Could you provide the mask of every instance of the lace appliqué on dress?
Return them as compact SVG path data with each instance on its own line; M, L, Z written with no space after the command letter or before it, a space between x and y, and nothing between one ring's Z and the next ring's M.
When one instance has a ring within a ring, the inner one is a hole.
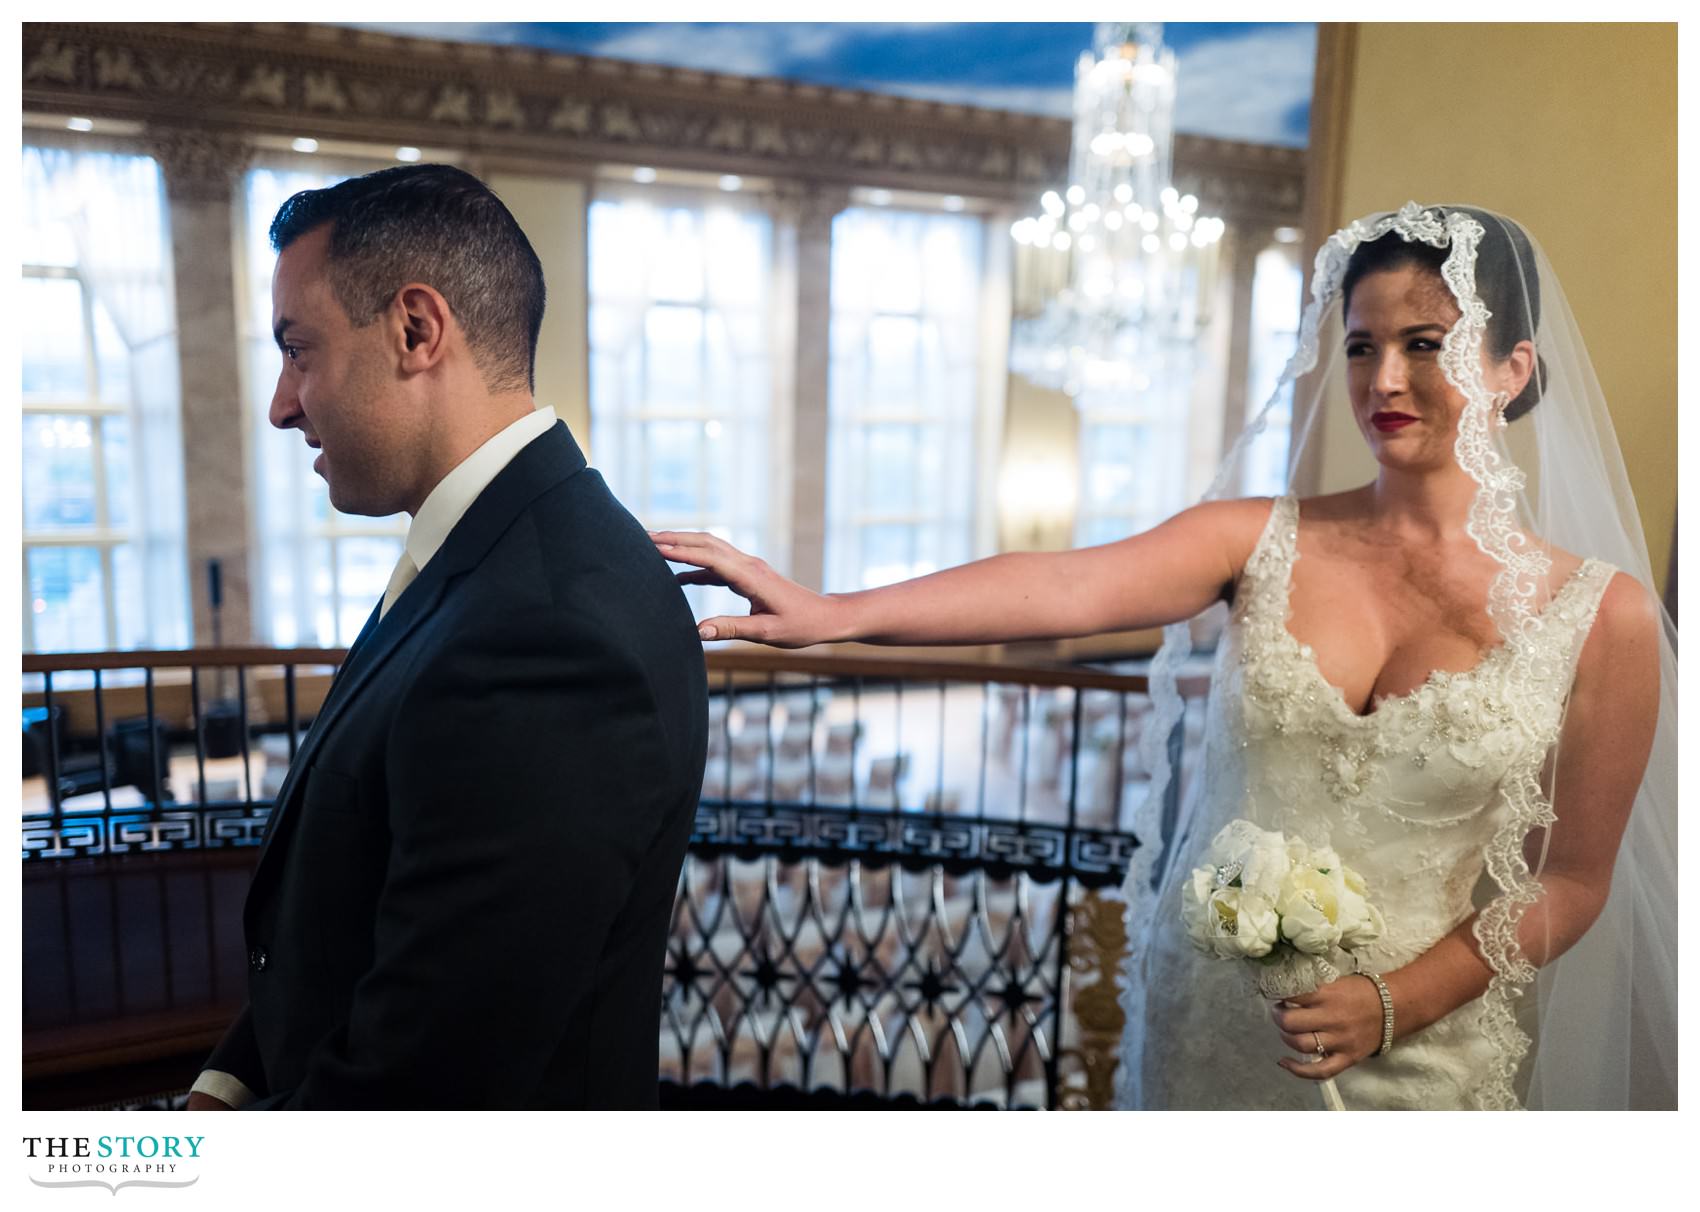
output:
M1390 923L1382 954L1389 967L1410 961L1471 914L1471 894L1485 867L1501 890L1522 889L1493 899L1475 926L1495 973L1489 993L1469 1008L1473 1030L1462 1035L1454 1026L1431 1036L1428 1047L1468 1035L1491 1042L1491 1056L1476 1057L1450 1081L1478 1107L1516 1107L1512 1078L1529 1042L1516 1027L1513 1002L1534 973L1515 951L1516 917L1540 893L1522 864L1521 845L1532 821L1551 819L1539 786L1540 769L1558 734L1577 654L1614 569L1588 560L1529 621L1519 639L1501 642L1467 672L1436 671L1412 691L1378 699L1372 711L1359 716L1323 676L1312 651L1288 630L1291 574L1297 557L1298 504L1288 496L1275 501L1268 525L1245 570L1233 620L1239 634L1234 673L1241 705L1224 721L1244 768L1245 800L1261 823L1338 849L1370 878ZM1210 818L1235 816L1226 806L1210 806Z

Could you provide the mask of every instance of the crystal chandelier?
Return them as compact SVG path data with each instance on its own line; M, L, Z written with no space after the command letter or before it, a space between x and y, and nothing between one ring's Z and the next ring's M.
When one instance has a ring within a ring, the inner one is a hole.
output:
M1198 213L1197 198L1179 194L1171 182L1175 56L1163 46L1161 23L1101 23L1096 27L1093 52L1083 53L1077 65L1069 181L1066 192L1046 191L1040 214L1015 222L1011 232L1036 276L1066 283L1037 315L1017 320L1012 336L1011 368L1037 384L1080 398L1083 393L1114 392L1125 402L1135 395L1160 412L1188 408L1197 336L1207 319L1223 221Z

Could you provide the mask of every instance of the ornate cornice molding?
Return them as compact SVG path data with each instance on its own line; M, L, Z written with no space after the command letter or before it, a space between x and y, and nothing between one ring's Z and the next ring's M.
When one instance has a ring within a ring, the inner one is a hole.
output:
M806 181L952 192L1030 205L1039 191L1065 179L1071 132L1063 120L803 84L553 53L530 48L439 42L329 26L258 23L25 23L22 40L23 107L27 111L68 112L239 134L269 133L434 146L569 169L613 162L737 172ZM1181 136L1176 141L1176 179L1218 214L1297 222L1302 197L1303 151Z
M1178 189L1198 195L1202 212L1215 214L1239 225L1296 226L1302 219L1307 152L1303 149L1176 134L1174 144L1173 180Z

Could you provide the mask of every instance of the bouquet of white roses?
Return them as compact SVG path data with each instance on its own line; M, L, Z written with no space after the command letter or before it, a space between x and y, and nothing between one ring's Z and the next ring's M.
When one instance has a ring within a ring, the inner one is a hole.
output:
M1219 958L1252 960L1260 993L1274 1000L1310 992L1340 976L1334 961L1379 939L1386 926L1379 910L1369 901L1366 882L1328 847L1314 848L1239 818L1226 825L1213 839L1201 865L1193 869L1182 890L1182 918L1190 939L1199 950ZM1340 1110L1339 1096L1331 1080L1323 1083L1329 1104Z

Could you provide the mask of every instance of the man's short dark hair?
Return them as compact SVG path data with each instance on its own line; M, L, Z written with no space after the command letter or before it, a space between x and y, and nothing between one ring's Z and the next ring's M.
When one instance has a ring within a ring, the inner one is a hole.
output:
M396 166L293 195L280 208L268 229L272 246L278 253L312 229L331 223L327 260L332 288L342 308L356 326L369 325L410 281L428 284L441 293L466 334L474 358L492 392L534 388L535 352L545 305L545 287L540 260L510 212L485 184L465 171L441 163Z

